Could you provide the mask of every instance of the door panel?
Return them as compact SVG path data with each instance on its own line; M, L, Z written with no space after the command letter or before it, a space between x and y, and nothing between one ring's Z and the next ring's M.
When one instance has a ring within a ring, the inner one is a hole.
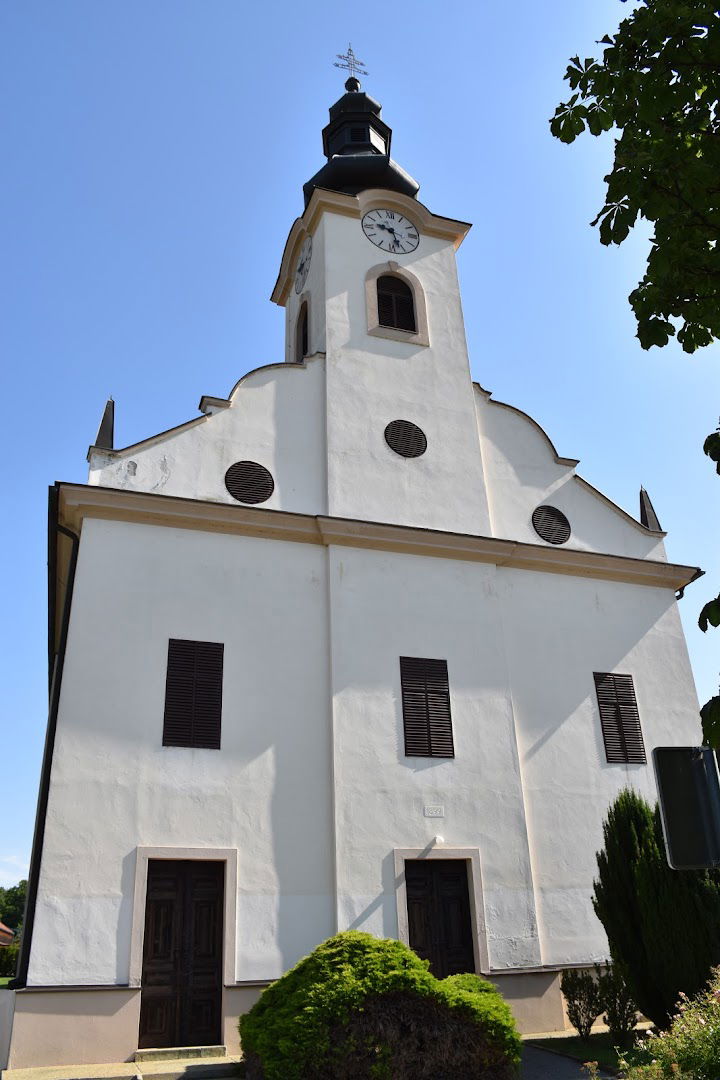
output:
M219 1044L222 994L222 965L224 864L220 862L150 860L148 869L139 1048L196 1045Z
M475 971L466 861L459 860L407 860L405 864L410 946L423 958L429 960L432 973L441 978L451 974Z

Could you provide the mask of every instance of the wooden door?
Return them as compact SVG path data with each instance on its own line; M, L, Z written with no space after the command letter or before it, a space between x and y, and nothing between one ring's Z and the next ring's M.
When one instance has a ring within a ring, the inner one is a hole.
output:
M224 863L207 861L150 860L148 870L139 1042L139 1048L202 1045L217 1045L221 1043L222 966L224 878Z
M459 860L406 860L405 865L410 947L423 958L429 960L432 973L439 979L451 974L474 972L475 966L466 861Z

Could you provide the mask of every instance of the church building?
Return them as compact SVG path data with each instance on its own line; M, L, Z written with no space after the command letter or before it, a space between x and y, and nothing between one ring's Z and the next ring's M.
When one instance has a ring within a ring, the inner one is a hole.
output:
M698 742L698 703L675 599L700 571L666 561L661 527L644 490L637 521L576 473L577 460L561 456L539 423L471 380L455 255L471 226L421 204L416 181L391 158L391 132L377 103L351 74L322 134L326 163L304 186L304 211L291 226L271 299L285 312L285 356L241 376L226 397L202 396L198 417L127 447L114 447L111 401L89 455L89 483L58 483L50 490L49 637L51 704L9 1052L9 1067L132 1061L138 1048L238 1046L237 1021L266 986L332 933L351 928L408 942L439 976L475 970L496 982L526 1033L567 1027L559 982L560 969L607 959L607 941L590 904L603 818L613 798L628 784L654 803L653 747Z

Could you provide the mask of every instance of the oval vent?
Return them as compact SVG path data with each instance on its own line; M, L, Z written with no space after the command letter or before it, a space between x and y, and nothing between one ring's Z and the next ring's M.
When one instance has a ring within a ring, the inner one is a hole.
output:
M413 458L422 455L427 450L427 439L421 428L407 420L394 420L387 425L384 433L386 442L395 453L407 458Z
M270 472L259 463L251 461L241 461L230 466L225 475L225 485L231 496L242 503L255 504L263 502L270 498L274 489L274 481Z
M571 532L570 524L564 514L556 508L548 505L541 505L534 510L532 516L532 523L535 530L540 537L551 544L559 545L565 543L570 538Z

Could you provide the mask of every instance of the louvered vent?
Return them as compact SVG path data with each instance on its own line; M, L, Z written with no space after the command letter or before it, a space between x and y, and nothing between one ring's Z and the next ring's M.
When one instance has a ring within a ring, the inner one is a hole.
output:
M406 756L421 756L454 758L454 751L447 664L446 660L405 657L400 657L405 752Z
M169 639L163 735L163 745L216 749L220 749L224 644L177 639Z
M377 281L378 320L380 325L410 332L416 332L416 325L413 294L411 288L398 277L391 275L382 275Z
M594 673L594 678L601 720L601 724L607 763L627 763L646 764L646 757L643 738L632 676L603 673Z
M350 140L357 143L367 141L368 138L367 129L363 127L352 127L350 130Z
M263 466L256 462L250 461L242 461L234 464L228 469L225 475L225 485L231 496L242 503L255 504L263 502L270 498L274 489L274 481L270 472Z
M541 505L534 510L532 516L532 524L537 534L546 541L552 544L558 545L566 543L571 534L571 528L568 520L562 512L556 508L548 505Z
M408 458L414 458L423 455L427 448L427 439L421 428L411 422L397 419L391 422L386 426L384 434L387 443L391 449L399 455Z

